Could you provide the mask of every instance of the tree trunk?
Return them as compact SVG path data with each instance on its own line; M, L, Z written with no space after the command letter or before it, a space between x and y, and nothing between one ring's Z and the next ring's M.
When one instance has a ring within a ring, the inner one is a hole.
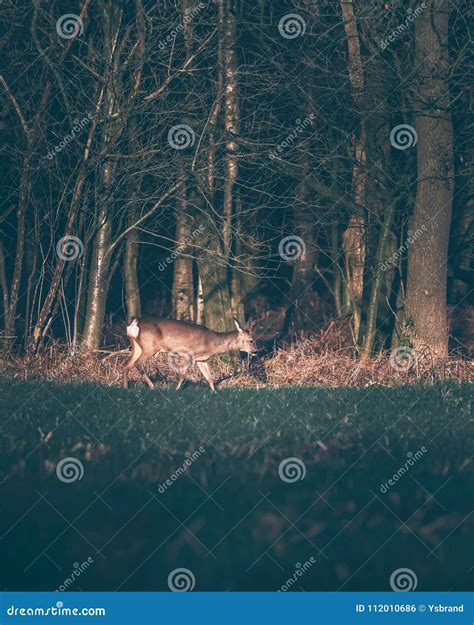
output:
M2 242L0 238L0 286L2 290L2 309L4 324L3 334L2 344L0 342L0 350L9 348L10 341L5 331L6 327L5 320L6 322L6 312L8 309L8 287L6 275L5 258L4 250Z
M359 340L358 339L361 321L363 289L363 283L365 256L365 220L363 216L357 215L353 215L350 219L349 223L343 234L343 245L345 260L345 279L348 297L353 316L353 328L355 341Z
M364 291L362 299L362 331L358 334L362 360L370 358L376 345L382 347L388 336L394 320L388 302L392 297L391 291L394 273L392 269L386 271L383 263L390 255L394 239L392 228L395 217L398 193L391 193L391 186L397 178L396 172L392 170L390 142L386 140L390 133L390 117L389 102L393 87L386 60L380 55L372 55L368 64L371 78L370 87L364 91L363 98L364 110L371 112L363 121L365 125L367 138L366 145L367 168L365 195L366 218ZM365 27L374 33L385 13L383 6L375 7L369 12Z
M385 275L382 266L384 260L387 256L387 250L390 243L391 229L394 213L394 204L392 203L388 208L381 230L373 269L374 273L372 280L370 295L367 310L367 319L366 323L364 341L361 353L362 360L367 360L372 355L377 329L377 318L384 280Z
M228 280L228 268L226 258L222 250L221 235L211 217L200 211L196 221L200 223L198 236L195 240L197 247L197 259L199 275L202 285L202 292L204 308L204 323L213 330L225 332L234 329L232 306ZM197 204L196 196L190 199L193 205Z
M100 345L101 334L105 311L109 273L110 256L108 252L111 241L111 221L106 211L103 207L99 215L99 228L94 240L91 262L89 272L89 279L86 314L81 344L82 348L86 351L97 349Z
M214 330L220 332L226 332L234 329L232 306L228 285L227 267L222 262L222 258L211 253L199 254L198 259L199 274L202 280L203 290L204 311L205 325Z
M140 318L141 314L141 304L138 275L139 245L139 232L136 228L132 228L127 232L125 244L125 249L123 265L123 275L126 301L127 319ZM133 115L129 122L130 149L134 153L138 153L140 149L138 138L138 129L137 119ZM137 221L137 202L133 201L130 205L127 212L128 224L128 229ZM142 171L137 179L136 184L135 197L139 199L144 176Z
M339 231L337 223L332 223L330 229L330 242L331 258L333 270L333 294L335 307L337 316L340 317L343 315L342 286L340 257L341 259L341 250L339 242Z
M141 305L139 288L137 267L138 263L138 245L139 237L137 229L131 229L127 235L126 240L124 259L124 282L126 299L127 315L127 319L140 318L141 314ZM130 207L129 216L129 225L134 223L135 219L135 211Z
M294 229L296 237L300 238L303 243L296 242L295 247L298 251L293 261L292 283L290 293L290 305L287 311L284 327L285 333L296 335L306 331L311 332L316 330L319 310L319 298L314 289L315 267L317 260L317 250L314 227L314 217L309 208L308 201L308 189L303 179L299 186L294 211Z
M109 272L112 247L112 212L110 204L115 173L115 162L105 158L101 172L101 188L97 223L98 228L94 241L90 266L86 314L81 344L82 349L89 351L99 348L104 319L110 276ZM108 62L106 76L105 112L107 116L102 142L104 150L110 149L110 145L122 133L125 123L124 115L129 111L137 88L140 83L140 68L135 74L135 89L129 97L127 103L123 105L121 74L120 55L116 53L123 41L119 41L123 9L107 2L101 6L103 16L104 34L104 55Z
M24 259L25 235L25 218L30 184L29 180L31 160L33 155L29 146L29 152L24 161L20 185L19 201L17 212L17 230L16 241L15 262L9 298L9 305L6 311L5 318L5 332L6 336L11 337L15 336L16 316Z
M243 300L245 295L243 288L244 280L242 271L236 268L235 263L231 266L231 283L230 288L232 303L233 316L243 324L245 321L245 317ZM241 263L244 252L242 242L241 199L238 195L235 199L235 212L234 221L235 227L234 246L234 253L236 258L240 259Z
M355 204L360 207L359 214L352 216L343 237L345 257L345 275L350 302L353 314L353 321L354 339L358 340L361 322L361 310L363 293L365 254L365 219L363 208L366 203L366 126L363 112L364 82L364 77L359 35L353 5L353 0L340 0L341 7L348 48L348 69L353 99L359 114L360 122L358 136L353 137L354 149L353 184Z
M27 349L30 338L31 318L31 312L34 298L33 297L34 291L33 286L35 283L37 275L38 255L39 250L38 248L36 235L39 231L39 224L35 223L30 229L27 239L28 246L26 256L26 266L27 276L26 291L25 314L24 348ZM35 215L35 222L37 219L37 215Z
M197 260L200 284L202 285L202 299L205 325L217 331L229 331L234 329L232 314L232 303L229 286L229 274L228 255L230 251L231 235L232 191L237 171L233 157L231 153L225 163L223 226L221 232L211 216L201 212L197 220L202 226L202 233L196 241L198 245ZM207 168L207 180L210 204L213 204L215 188L216 164L216 146L214 133L220 113L223 94L225 88L225 126L232 133L238 112L235 108L237 95L235 91L235 71L232 45L235 45L235 19L230 10L230 0L217 0L219 38L217 64L217 87L216 100L209 118L210 129ZM233 153L233 140L229 138L227 145ZM191 203L196 206L197 198ZM199 293L198 295L198 314L199 312Z
M225 95L225 129L227 134L225 164L224 195L223 203L224 221L223 231L224 253L229 255L231 251L232 227L232 219L234 211L234 188L238 173L238 165L237 156L239 149L238 144L235 140L239 131L239 106L237 90L236 29L236 22L232 7L232 0L224 0L224 7L223 40L223 52Z
M415 206L411 227L413 232L426 228L422 239L409 247L408 258L407 303L407 329L415 349L429 348L434 356L443 358L448 356L448 329L446 309L447 295L447 257L453 194L453 165L452 160L453 142L448 81L449 74L448 37L449 0L426 0L427 7L416 19L415 65L417 69L416 119L418 179Z
M174 261L173 270L172 298L173 300L173 317L179 320L192 321L194 317L194 297L193 274L193 259L187 246L191 232L190 231L190 219L187 213L188 207L186 199L186 184L184 181L177 192L175 213L176 217L175 250L176 257ZM178 176L184 179L184 165L180 159L178 166Z
M79 275L76 288L76 298L74 304L73 331L72 344L73 350L76 350L80 342L81 333L83 328L83 324L82 322L85 317L86 291L85 286L87 275L87 260L88 256L87 249L87 245L85 245L85 250L80 262Z
M196 301L195 308L195 322L200 325L204 325L204 298L201 278L199 275L198 280L198 284Z
M238 253L238 248L240 244L235 235L239 228L239 220L236 184L238 176L238 158L239 146L236 140L239 134L240 112L238 93L238 69L236 47L236 18L234 12L234 0L224 0L221 36L223 41L222 52L223 72L225 93L224 98L224 124L227 138L225 149L223 208L223 251L228 263L228 273L230 273L230 285L231 309L230 314L236 316L241 323L245 322L242 302L241 283L240 277L231 261L232 252Z

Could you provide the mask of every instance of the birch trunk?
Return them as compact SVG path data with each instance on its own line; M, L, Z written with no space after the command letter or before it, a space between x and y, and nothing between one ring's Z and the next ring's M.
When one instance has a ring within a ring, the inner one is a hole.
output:
M190 228L190 220L187 212L188 208L186 198L186 185L184 181L177 193L175 215L176 215L175 250L176 257L174 261L173 270L172 298L173 302L173 317L178 320L193 321L194 317L194 297L193 274L193 260L188 245L191 233ZM179 164L179 177L184 178L184 167L181 161Z
M223 52L225 95L224 99L225 117L225 128L227 137L226 146L224 192L223 208L224 216L223 237L225 254L230 255L232 242L232 220L234 209L234 188L238 175L238 163L237 159L238 145L234 138L239 134L239 106L237 90L236 29L236 23L232 8L232 0L224 0L223 39Z
M188 186L185 180L185 163L183 155L179 155L178 168L178 178L184 179L176 194L175 215L176 224L175 235L175 258L173 266L172 303L173 317L178 320L193 321L195 309L194 298L193 263L193 258L189 247L192 221L189 214L190 207L187 202ZM193 53L194 35L193 20L189 18L193 8L188 0L182 0L181 7L182 19L184 26L184 36L186 51L186 59L189 60ZM192 75L188 73L187 80L190 89L192 89Z
M86 314L82 336L81 347L84 351L91 351L99 348L104 319L109 281L109 274L112 226L109 206L113 181L115 173L115 166L110 160L105 159L101 172L101 184L97 222L98 227L93 244L92 255L89 270L89 279L87 291L87 303ZM107 118L102 142L105 150L110 142L115 128L120 124L122 112L118 100L120 89L118 59L115 54L118 45L122 16L122 10L105 2L102 6L104 33L104 50L107 61L105 104L105 111Z
M124 259L124 281L127 312L127 319L140 318L141 314L141 304L138 277L138 243L139 239L137 229L132 229L127 235L126 239ZM129 223L134 223L135 213L131 208Z
M348 226L343 235L343 244L345 256L345 276L353 317L354 338L357 342L360 330L364 277L365 251L365 218L363 210L365 204L366 182L366 127L363 112L364 78L359 35L354 11L353 0L340 0L341 7L348 48L348 68L353 98L359 113L360 122L358 135L353 137L354 149L353 184L355 204L360 207L359 214L351 216Z
M92 255L89 272L89 280L87 292L87 306L81 345L83 351L90 351L99 348L105 311L107 294L107 288L109 281L109 272L110 256L108 252L111 241L111 220L104 206L99 213L99 228L94 240Z

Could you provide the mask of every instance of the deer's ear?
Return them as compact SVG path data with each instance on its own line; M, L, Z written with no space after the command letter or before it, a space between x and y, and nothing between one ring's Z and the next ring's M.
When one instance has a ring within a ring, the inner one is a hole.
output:
M243 331L238 321L234 318L234 322L237 330L239 333L243 332Z
M246 326L247 331L252 332L256 324L256 319L249 319Z

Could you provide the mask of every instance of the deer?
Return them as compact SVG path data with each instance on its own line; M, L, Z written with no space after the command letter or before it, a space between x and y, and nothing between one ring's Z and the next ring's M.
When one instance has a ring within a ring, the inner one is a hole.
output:
M134 317L127 327L127 334L131 343L131 353L123 369L123 388L128 389L129 372L132 368L136 367L150 388L154 390L155 386L144 369L144 364L158 352L167 352L171 363L179 372L179 379L176 390L180 389L185 379L188 370L195 363L210 387L211 391L215 393L215 388L209 367L208 361L213 355L226 353L233 350L245 352L251 355L257 351L252 334L252 324L248 324L244 329L235 318L236 330L229 332L217 332L210 329L205 326L183 321L154 318L139 320Z

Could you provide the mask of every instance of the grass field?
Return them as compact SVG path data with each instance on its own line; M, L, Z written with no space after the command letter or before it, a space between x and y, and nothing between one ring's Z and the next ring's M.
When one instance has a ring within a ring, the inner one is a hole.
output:
M416 576L419 590L470 590L474 576L472 451L473 447L472 385L449 383L430 386L371 387L362 389L332 388L224 389L213 395L203 386L188 386L178 393L171 387L150 392L144 385L127 391L95 384L64 385L0 380L0 478L2 485L2 589L55 590L65 583L68 590L168 590L168 575L176 568L190 569L197 590L390 590L390 576L396 569L410 568Z

